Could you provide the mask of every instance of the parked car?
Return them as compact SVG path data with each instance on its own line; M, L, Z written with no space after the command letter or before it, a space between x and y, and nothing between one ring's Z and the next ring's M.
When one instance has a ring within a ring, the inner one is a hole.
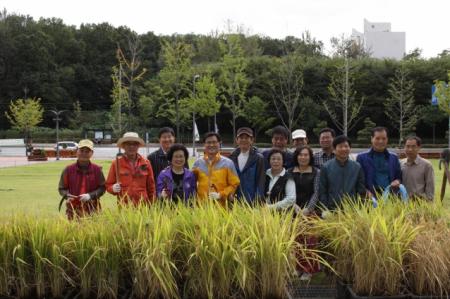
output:
M57 147L55 144L55 151L59 146L59 150L77 150L78 148L78 143L77 143L73 141L59 141Z

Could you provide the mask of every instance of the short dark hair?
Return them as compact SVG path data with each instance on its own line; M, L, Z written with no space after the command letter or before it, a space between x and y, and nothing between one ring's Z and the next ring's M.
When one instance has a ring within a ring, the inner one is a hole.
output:
M322 133L330 132L333 138L336 136L335 130L331 128L326 127L326 128L321 129L319 133L319 137L320 137Z
M308 165L311 166L315 165L314 164L314 159L313 152L310 146L306 145L303 145L296 149L293 154L293 162L294 166L299 166L298 159L298 157L300 154L304 149L308 150L308 151L310 158Z
M282 157L283 161L283 165L284 163L285 156L284 158L284 152L278 149L271 149L268 155L268 161L270 166L270 162L271 156L277 153L280 153Z
M284 126L278 125L272 129L272 137L277 134L280 135L284 136L287 139L289 139L289 132Z
M415 140L418 146L421 146L422 142L421 138L417 136L413 135L409 135L411 136L407 136L405 139L405 144L406 142L406 141L411 140Z
M207 132L203 137L203 143L207 141L205 140L210 137L215 136L219 142L223 141L221 139L221 137L218 133L214 132Z
M173 129L169 127L163 127L159 130L158 134L158 138L161 138L162 134L169 133L173 136L175 137L175 133Z
M371 131L371 137L375 137L374 136L376 132L381 132L385 131L387 136L388 134L388 129L385 127L380 126L373 128Z
M167 160L171 162L173 158L173 156L175 152L180 150L183 151L186 160L188 160L189 156L189 154L187 149L184 145L180 144L173 144L169 149L169 150L167 153Z
M351 143L350 139L346 136L345 135L341 135L334 138L333 143L333 148L336 148L337 146L337 145L347 142L350 147L351 147Z

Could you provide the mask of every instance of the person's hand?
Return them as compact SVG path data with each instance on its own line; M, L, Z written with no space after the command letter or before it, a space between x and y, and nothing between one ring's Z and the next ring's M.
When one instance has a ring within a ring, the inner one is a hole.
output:
M309 209L308 208L304 208L302 211L302 215L305 216L309 216L311 213Z
M113 192L115 193L119 193L121 192L121 188L120 183L115 183L112 187Z
M87 202L91 200L91 198L90 194L86 193L85 194L81 194L79 197L82 202Z
M395 180L390 184L391 186L391 188L399 188L400 184L400 181L399 180Z
M326 210L322 211L322 213L321 217L324 219L326 219L330 217L331 216L331 212L329 210Z
M209 194L209 198L213 200L219 200L220 198L220 193L216 192L210 192Z
M160 195L162 198L168 198L169 196L168 197L168 193L164 188Z

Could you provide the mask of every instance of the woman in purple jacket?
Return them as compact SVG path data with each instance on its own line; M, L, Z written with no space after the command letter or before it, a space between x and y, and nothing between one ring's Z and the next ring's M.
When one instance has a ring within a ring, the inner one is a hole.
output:
M170 165L160 173L157 179L157 184L156 188L158 198L167 199L175 203L180 201L186 202L196 194L197 183L194 173L185 167L185 163L188 159L189 155L185 146L180 144L175 144L170 147L167 155Z

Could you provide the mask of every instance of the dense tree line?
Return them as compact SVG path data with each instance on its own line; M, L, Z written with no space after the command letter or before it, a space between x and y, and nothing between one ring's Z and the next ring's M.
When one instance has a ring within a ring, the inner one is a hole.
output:
M436 57L427 59L420 58L420 50L415 50L402 61L371 59L357 49L347 48L343 56L338 39L334 40L335 50L332 55L325 55L322 42L315 40L307 31L300 36L281 39L246 34L242 28L232 28L227 32L212 32L208 35L185 35L157 36L151 32L138 34L128 27L114 27L108 24L82 24L79 28L65 24L57 18L35 20L28 16L9 14L4 10L0 15L0 111L7 111L11 101L20 98L40 98L45 112L51 109L68 110L62 123L62 127L85 128L113 128L117 134L118 111L121 111L121 130L135 130L143 133L147 128L168 125L176 126L176 118L186 136L191 133L192 113L197 115L201 132L212 128L215 113L222 133L232 136L232 126L249 125L256 128L260 137L271 125L282 124L293 128L302 127L312 132L320 126L336 126L332 114L327 113L326 104L332 104L343 68L350 77L352 95L359 104L361 99L364 103L355 118L355 124L348 132L352 137L368 123L389 126L394 132L398 125L387 118L384 109L386 100L391 99L393 82L397 70L403 69L411 82L411 96L417 109L418 121L410 130L431 138L432 128L441 139L447 127L445 114L430 106L431 86L435 80L447 80L447 72L450 68L450 55L446 50ZM0 130L9 129L10 125L5 113L0 113ZM41 126L53 127L52 115L45 113Z

